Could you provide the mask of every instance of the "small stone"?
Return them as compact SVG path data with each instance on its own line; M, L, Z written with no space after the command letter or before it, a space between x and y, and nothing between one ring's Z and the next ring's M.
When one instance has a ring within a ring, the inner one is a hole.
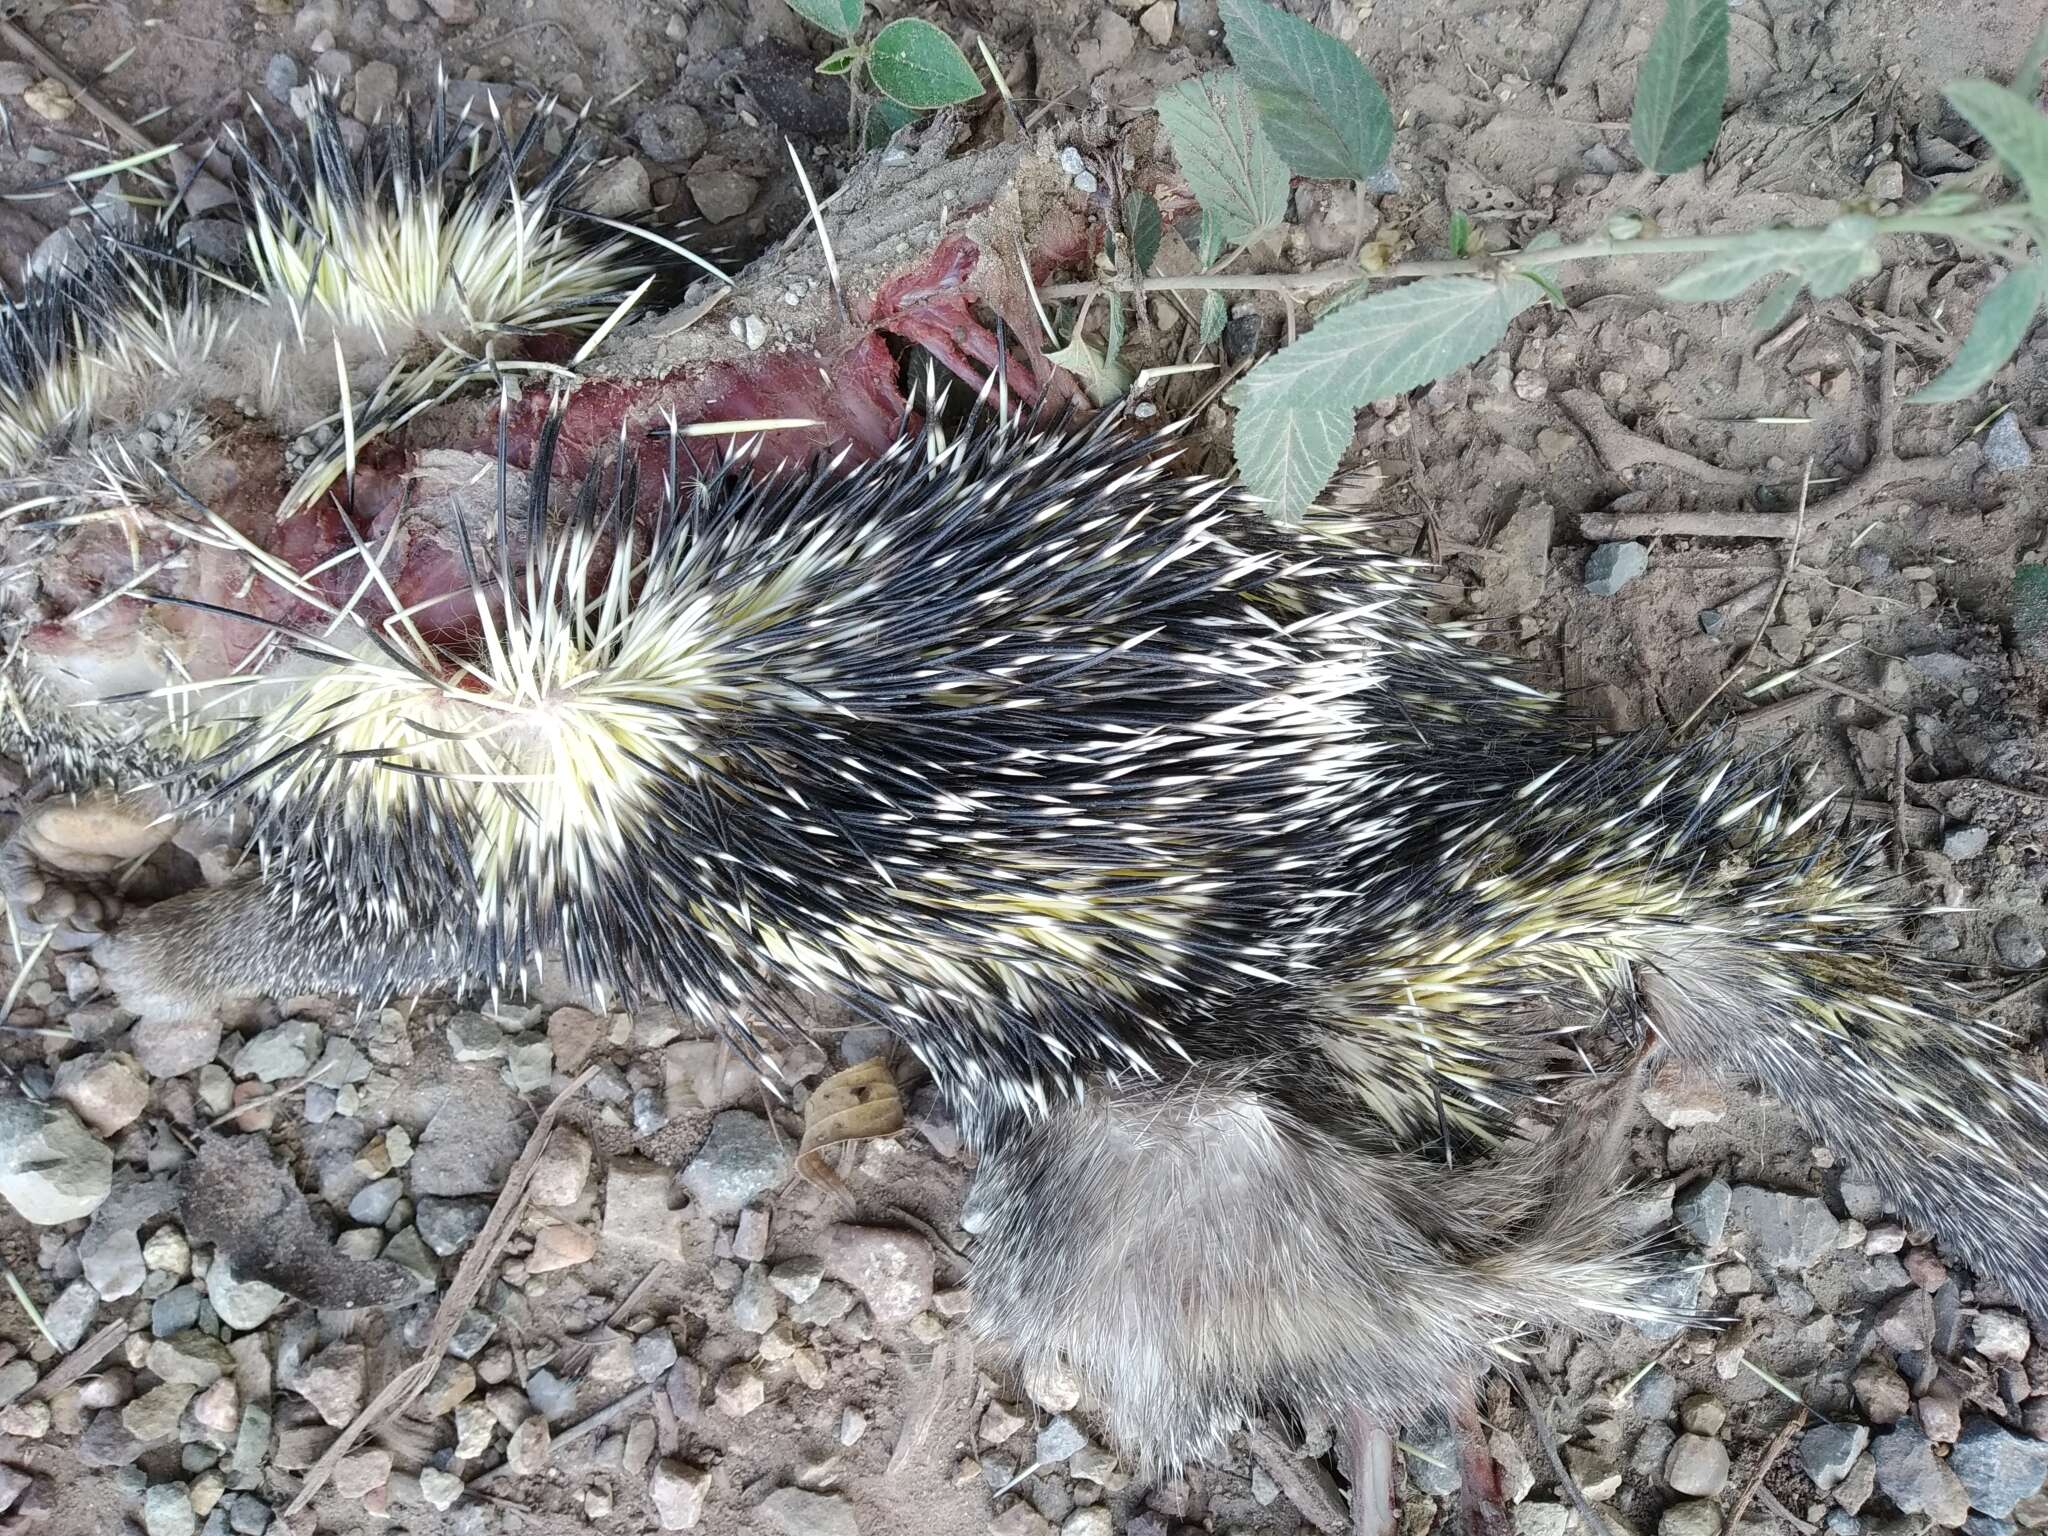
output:
M1994 948L2001 964L2011 970L2032 970L2048 959L2048 945L2033 926L2019 916L2008 916L1995 925L1992 936Z
M147 1272L138 1238L133 1228L90 1227L78 1246L82 1271L103 1300L116 1300L133 1294L142 1288Z
M1755 1239L1755 1256L1781 1271L1800 1272L1834 1249L1840 1225L1822 1200L1742 1185L1731 1190L1731 1217L1734 1227Z
M497 1419L482 1402L465 1402L457 1407L454 1415L457 1440L456 1453L467 1460L483 1456L490 1447L497 1425Z
M649 1481L649 1495L663 1530L684 1530L693 1528L700 1519L711 1482L711 1473L707 1470L677 1461L665 1459L656 1465Z
M1673 1202L1673 1217L1705 1249L1717 1248L1725 1238L1732 1202L1730 1186L1723 1180L1716 1178L1692 1185Z
M230 1327L245 1332L258 1328L274 1313L284 1300L283 1293L260 1281L242 1281L234 1275L231 1262L217 1253L206 1277L207 1299L220 1319Z
M641 112L632 122L631 134L641 150L653 161L671 164L694 160L705 148L709 140L709 131L700 113L686 102L672 98Z
M734 1296L732 1312L735 1325L744 1331L755 1334L765 1333L776 1321L779 1309L776 1294L764 1269L757 1264L747 1269Z
M223 1031L219 1018L207 1017L168 1016L142 1019L130 1031L128 1045L141 1070L151 1079L163 1080L195 1071L212 1062L221 1045Z
M1873 168L1866 178L1864 185L1864 192L1875 201L1897 202L1905 196L1905 172L1903 166L1895 160L1886 159Z
M1662 1064L1653 1074L1644 1089L1642 1097L1645 1108L1661 1125L1675 1129L1718 1123L1726 1116L1728 1106L1725 1092L1710 1078L1679 1063Z
M1952 861L1966 861L1982 855L1988 847L1990 834L1987 829L1975 826L1962 826L1945 832L1941 850L1944 857Z
M644 214L651 205L651 176L645 163L632 156L622 156L597 168L584 183L579 193L584 208L590 212L612 218L630 218Z
M761 1512L783 1536L859 1536L859 1529L853 1505L843 1497L813 1493L795 1488L783 1488L769 1495L759 1506Z
M934 1262L930 1243L920 1235L881 1227L842 1226L834 1230L828 1241L828 1264L832 1271L859 1292L878 1322L885 1324L904 1323L929 1307L933 1288Z
M393 1463L391 1453L382 1449L363 1452L345 1457L335 1465L332 1480L337 1493L348 1499L360 1499L375 1489L385 1486L391 1474Z
M1877 1486L1906 1514L1927 1514L1940 1526L1960 1526L1969 1512L1970 1499L1951 1464L1937 1458L1929 1441L1917 1426L1903 1422L1873 1442Z
M665 1327L658 1327L634 1340L631 1351L633 1374L642 1382L651 1383L662 1379L678 1360L678 1352L674 1338Z
M1876 1425L1887 1426L1898 1423L1909 1410L1911 1398L1907 1383L1896 1370L1880 1361L1870 1360L1860 1365L1852 1378L1852 1389L1865 1418Z
M235 1369L233 1355L219 1341L196 1329L189 1329L169 1338L151 1342L146 1356L148 1368L162 1380L202 1388L208 1387Z
M144 1243L142 1249L145 1264L150 1270L179 1277L189 1274L191 1267L191 1250L188 1240L176 1226L164 1226L155 1231Z
M238 1536L264 1536L270 1522L271 1512L267 1504L252 1494L239 1494L229 1502L228 1524L231 1530Z
M523 1094L536 1093L546 1088L552 1080L554 1068L553 1047L545 1040L533 1041L514 1041L508 1044L503 1078L513 1091Z
M23 94L24 103L38 116L56 123L67 120L76 112L77 103L64 86L54 79L44 78L36 81Z
M554 1272L588 1262L595 1254L597 1243L595 1234L584 1228L565 1224L555 1224L544 1228L536 1237L533 1250L527 1261L528 1273L537 1275Z
M512 1433L507 1444L506 1463L515 1476L534 1476L545 1466L551 1453L552 1439L546 1418L537 1415L526 1418Z
M1156 0L1153 4L1145 8L1140 14L1139 25L1155 48L1165 48L1170 41L1175 23L1176 11L1172 0Z
M491 1202L482 1200L430 1197L420 1197L415 1206L415 1226L422 1240L437 1255L448 1257L460 1252L473 1242L489 1219Z
M32 1479L26 1474L12 1467L0 1466L0 1513L12 1508L32 1484Z
M1727 1416L1725 1407L1716 1399L1709 1396L1699 1395L1687 1399L1680 1409L1680 1419L1685 1429L1696 1435L1713 1436L1718 1434L1725 1424Z
M363 1186L350 1201L347 1212L351 1220L370 1226L381 1226L388 1219L404 1191L403 1180L394 1176L388 1176Z
M756 179L723 164L707 165L700 160L685 177L685 183L701 215L707 223L715 224L743 216L753 204L760 186Z
M1597 596L1612 596L1645 573L1648 567L1648 552L1639 542L1627 541L1600 544L1588 558L1585 566L1584 583L1586 590Z
M112 1136L137 1119L149 1103L149 1085L132 1057L94 1054L61 1063L54 1076L54 1096L69 1104L86 1124L101 1136Z
M1684 1434L1677 1439L1666 1461L1665 1482L1677 1492L1706 1497L1717 1495L1725 1488L1729 1476L1730 1460L1726 1447L1719 1441L1697 1434Z
M1517 1536L1563 1536L1571 1520L1571 1512L1563 1505L1546 1501L1531 1500L1514 1506L1513 1523Z
M418 1478L421 1495L431 1507L438 1511L447 1511L460 1499L464 1490L463 1480L459 1477L427 1465L420 1471Z
M792 1307L790 1315L794 1322L809 1327L825 1326L840 1321L852 1308L856 1300L851 1291L836 1282L827 1282L821 1284L810 1297Z
M1915 1416L1923 1432L1931 1442L1939 1446L1953 1445L1960 1435L1962 1420L1962 1404L1960 1396L1953 1385L1946 1381L1938 1381L1915 1401Z
M481 1062L499 1059L506 1053L503 1029L487 1015L466 1010L453 1015L448 1021L446 1033L453 1059L458 1062Z
M558 1069L567 1075L579 1072L591 1054L606 1037L607 1027L603 1019L582 1008L564 1007L554 1011L548 1019L547 1034Z
M720 1219L733 1217L750 1202L780 1184L790 1173L791 1156L786 1143L762 1117L745 1111L727 1110L715 1115L708 1136L682 1174L682 1184L705 1214Z
M22 1439L34 1440L41 1439L49 1433L54 1416L49 1404L43 1402L14 1403L0 1410L0 1434ZM0 1509L4 1509L5 1501L0 1499Z
M2031 449L2014 412L2009 410L1999 415L1985 435L1985 464L1998 472L2012 472L2028 467L2032 461Z
M227 1444L237 1429L240 1419L240 1401L235 1382L224 1377L206 1387L193 1398L187 1410L194 1424L218 1438L220 1444Z
M1722 1528L1722 1515L1716 1504L1712 1500L1696 1499L1675 1503L1664 1510L1659 1519L1657 1536L1719 1536Z
M810 1299L818 1290L823 1278L824 1269L822 1260L812 1256L802 1256L778 1263L769 1272L770 1284L780 1293L794 1302L801 1303Z
M67 1351L78 1346L99 1309L100 1300L90 1283L81 1278L70 1283L44 1313L45 1326L61 1348Z
M172 1482L155 1485L147 1489L144 1498L144 1526L149 1536L192 1536L197 1528L197 1517L185 1483Z
M758 1371L746 1363L727 1367L714 1384L714 1398L721 1411L734 1418L744 1417L759 1408L765 1400L765 1387Z
M363 1345L337 1344L324 1350L309 1362L292 1385L316 1410L328 1425L338 1427L348 1424L362 1405L365 1389L366 1357Z
M354 75L354 117L366 124L374 124L389 115L397 100L399 85L397 69L389 62L378 61L364 64Z
M525 1384L527 1397L535 1409L552 1422L566 1417L574 1411L577 1398L576 1383L561 1378L547 1370L537 1370L530 1375Z
M2048 1443L2019 1436L1988 1419L1972 1418L1959 1436L1947 1464L1966 1492L1970 1506L1986 1514L2003 1518L2012 1515L2018 1503L2040 1493L2048 1479Z
M0 1099L0 1193L22 1218L36 1225L58 1225L91 1216L111 1190L113 1158L110 1149L90 1133L68 1109L42 1105L20 1096Z
M1062 1414L1053 1418L1037 1433L1035 1459L1042 1466L1054 1465L1064 1462L1087 1446L1088 1440L1086 1435L1070 1416Z
M1810 1480L1823 1492L1831 1490L1844 1479L1869 1444L1869 1429L1859 1424L1829 1424L1806 1431L1801 1439L1799 1453L1800 1461Z
M734 1257L745 1262L757 1263L765 1259L769 1242L770 1223L767 1211L754 1207L741 1211L733 1242Z
M2032 1343L2031 1331L2025 1317L2013 1312L1984 1308L1973 1318L1970 1327L1972 1347L1980 1356L1993 1361L2019 1361L2026 1357Z
M650 1251L672 1259L681 1259L684 1249L684 1215L668 1207L671 1172L667 1169L641 1159L617 1158L609 1162L606 1179L603 1236L606 1243Z
M997 1400L989 1404L980 1421L979 1434L983 1443L992 1445L1001 1443L1012 1437L1029 1422L1029 1415L1013 1405Z
M1933 1299L1926 1292L1916 1287L1903 1292L1886 1303L1877 1313L1876 1330L1879 1338L1896 1353L1927 1350L1932 1340L1934 1329Z
M291 1020L253 1036L237 1053L231 1065L236 1078L254 1078L266 1085L306 1076L320 1050L321 1036L318 1026L306 1020Z
M474 1393L477 1381L476 1369L466 1362L458 1360L444 1360L437 1369L422 1398L427 1417L436 1417L447 1414Z
M37 1370L31 1361L18 1357L0 1368L0 1403L11 1403L36 1385L38 1378Z
M172 1438L177 1432L182 1415L197 1389L189 1382L164 1382L122 1408L119 1417L122 1428L138 1442L145 1446Z

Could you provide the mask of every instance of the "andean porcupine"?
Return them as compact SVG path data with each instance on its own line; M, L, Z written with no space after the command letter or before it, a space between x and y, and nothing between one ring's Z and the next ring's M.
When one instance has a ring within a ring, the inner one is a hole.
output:
M1204 1454L1246 1416L1273 1407L1404 1417L1486 1362L1515 1329L1645 1308L1645 1269L1612 1230L1616 1127L1645 1054L1661 1050L1778 1093L1961 1252L2048 1315L2048 1100L2000 1035L1888 949L1892 911L1868 843L1843 842L1782 768L1709 744L1582 747L1559 709L1464 631L1427 620L1412 568L1325 519L1283 528L1233 486L1174 468L1170 435L1135 436L1114 416L1027 428L1000 414L951 437L915 421L879 460L783 470L746 455L646 476L635 444L577 484L556 484L552 425L527 461L450 451L396 461L375 443L430 400L542 362L534 340L601 333L649 278L642 250L574 220L575 161L525 180L516 143L462 175L459 133L393 130L356 161L317 112L307 149L252 177L253 269L228 287L144 242L95 246L83 274L43 282L7 313L0 445L18 509L9 548L8 744L67 789L148 782L180 808L237 812L259 873L137 914L100 952L125 1001L149 1013L210 1008L223 994L514 982L557 949L579 982L714 1017L744 1045L765 991L829 994L898 1029L957 1107L982 1159L974 1201L980 1326L1031 1364L1060 1358L1082 1373L1123 1442L1163 1462ZM1517 1121L1547 1103L1558 1129L1531 1141Z

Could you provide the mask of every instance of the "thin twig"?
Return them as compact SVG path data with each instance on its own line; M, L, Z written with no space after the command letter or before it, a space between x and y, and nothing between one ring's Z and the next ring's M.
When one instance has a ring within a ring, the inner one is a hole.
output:
M1725 673L1711 693L1696 706L1674 734L1682 739L1704 712L1732 681L1751 665L1772 622L1796 564L1800 540L1804 529L1811 478L1812 462L1809 458L1802 481L1793 534L1785 552L1776 587L1764 608L1761 621L1740 661Z
M1725 1529L1735 1530L1767 1474L1776 1463L1793 1437L1807 1423L1808 1411L1802 1406L1798 1414L1788 1420L1768 1445L1758 1467L1736 1500L1725 1520Z
M650 1382L637 1387L607 1406L594 1412L567 1429L552 1437L551 1444L555 1451L594 1434L611 1424L647 1399L656 1388ZM512 1473L508 1462L468 1480L466 1491L478 1492L484 1487Z
M107 1324L75 1349L37 1383L28 1395L32 1399L47 1399L89 1374L107 1357L124 1344L131 1330L127 1321L118 1319Z
M1583 389L1572 389L1558 395L1559 404L1592 445L1607 468L1619 474L1640 465L1653 465L1677 471L1703 483L1749 489L1756 478L1748 472L1727 469L1629 431L1613 418L1598 395Z
M286 1519L306 1507L330 1478L336 1466L374 1425L399 1413L429 1384L462 1320L496 1266L524 1208L532 1175L562 1110L597 1070L596 1064L586 1067L541 1115L517 1163L513 1167L485 1225L443 1295L419 1359L396 1376L349 1423L307 1472L302 1486L284 1512Z

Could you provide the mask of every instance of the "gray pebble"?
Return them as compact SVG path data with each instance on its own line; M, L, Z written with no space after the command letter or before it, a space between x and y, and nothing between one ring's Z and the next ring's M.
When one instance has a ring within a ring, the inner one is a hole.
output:
M1936 1458L1931 1443L1915 1424L1902 1423L1873 1442L1877 1485L1905 1514L1929 1514L1939 1525L1958 1526L1967 1513L1969 1499L1951 1465Z
M404 1191L403 1181L397 1176L388 1176L366 1185L355 1194L348 1204L348 1215L354 1221L371 1226L380 1226L388 1219Z
M415 1212L415 1225L422 1239L432 1251L447 1258L467 1247L482 1230L489 1218L492 1202L481 1200L429 1197L418 1199Z
M650 1383L661 1379L677 1361L678 1353L674 1339L665 1327L658 1327L634 1340L632 1355L634 1371L639 1380Z
M288 102L292 91L299 84L300 74L298 64L289 54L275 52L266 63L262 77L265 90L278 102Z
M536 1411L551 1422L562 1418L573 1412L576 1404L576 1384L563 1380L546 1369L532 1372L525 1384L526 1394Z
M2019 916L2008 916L1997 924L1993 932L1993 943L2000 963L2010 970L2029 970L2041 966L2048 957L2048 946L2034 927Z
M1950 830L1944 837L1941 851L1946 858L1957 861L1972 859L1983 854L1988 846L1990 834L1986 829L1974 826L1965 826Z
M1725 1235L1732 1203L1731 1187L1723 1180L1716 1178L1692 1186L1674 1202L1673 1211L1676 1220L1704 1248L1710 1249L1720 1245Z
M2021 428L2015 412L2008 410L2000 415L1985 435L1985 464L1996 471L2009 472L2027 468L2032 462L2031 448Z
M1796 1272L1803 1270L1834 1249L1839 1233L1839 1222L1818 1198L1787 1194L1754 1186L1740 1186L1731 1191L1731 1214L1734 1224L1756 1241L1756 1257L1777 1269Z
M1822 1491L1831 1490L1845 1478L1868 1444L1870 1436L1867 1427L1856 1424L1829 1424L1806 1431L1800 1442L1799 1458L1810 1480Z
M202 1298L197 1287L187 1284L178 1286L153 1301L151 1312L151 1331L154 1338L165 1339L197 1326Z
M1971 1506L1987 1515L2009 1517L2018 1503L2040 1492L2048 1477L2048 1444L2018 1436L1987 1418L1972 1418L1964 1427L1947 1464L1967 1492Z
M784 1141L762 1117L742 1110L727 1110L717 1115L703 1144L682 1173L682 1182L694 1201L712 1218L733 1216L749 1202L779 1184L789 1174L790 1154Z
M1648 553L1644 546L1634 541L1600 544L1588 558L1585 566L1584 583L1586 590L1598 596L1612 596L1645 573L1648 567Z

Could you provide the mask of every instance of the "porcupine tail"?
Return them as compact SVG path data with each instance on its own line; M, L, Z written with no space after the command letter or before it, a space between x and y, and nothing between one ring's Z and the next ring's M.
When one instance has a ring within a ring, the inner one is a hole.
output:
M1336 985L1336 1019L1506 1019L1535 1001L1554 1003L1561 986L1633 1010L1651 1046L1734 1083L1754 1083L1781 1100L1879 1187L1899 1213L1941 1235L1960 1258L2005 1284L2037 1316L2048 1316L2048 1094L2006 1030L1972 1012L1970 995L1895 943L1888 934L1907 915L1882 860L1882 834L1845 833L1823 797L1801 805L1800 784L1781 759L1736 756L1718 739L1678 748L1648 737L1554 766L1482 821L1446 834L1438 871L1456 893L1395 933Z

